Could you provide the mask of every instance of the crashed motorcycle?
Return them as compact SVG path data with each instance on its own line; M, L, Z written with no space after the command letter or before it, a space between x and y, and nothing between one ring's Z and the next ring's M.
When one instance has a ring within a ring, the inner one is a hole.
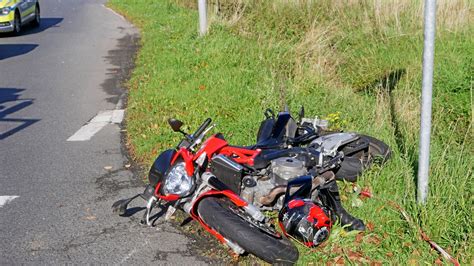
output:
M168 202L168 207L165 218L170 217L176 209L181 209L200 224L206 230L233 250L236 254L250 253L270 263L295 263L298 258L298 252L295 246L285 237L276 231L272 223L258 208L241 197L227 185L228 180L223 182L224 177L212 171L212 166L218 165L221 169L234 170L252 166L261 150L251 150L229 146L221 134L216 134L201 142L212 127L209 117L198 129L194 134L188 134L181 130L183 122L173 119L168 121L173 131L182 133L184 137L175 149L166 150L159 155L150 169L148 178L150 183L146 188L144 192L133 197L115 202L112 207L113 211L121 215L125 215L129 203L140 196L147 202L143 222L151 226L151 215L153 208Z
M288 189L288 184L302 176L311 176L311 194L308 198L320 205L331 209L333 222L339 219L341 225L348 230L365 230L365 226L362 220L354 217L345 210L341 202L334 172L340 167L344 154L340 152L334 156L325 155L316 149L308 147L293 147L268 149L252 149L239 147L240 153L249 153L257 150L259 153L250 164L242 162L241 154L235 153L225 153L226 158L237 162L242 166L232 168L224 167L217 163L210 164L211 172L220 177L222 181L232 190L248 202L252 203L261 210L277 211L285 207L284 196ZM224 154L220 150L218 153Z
M355 182L360 175L375 162L384 163L391 157L391 151L389 146L380 140L369 136L353 132L332 132L327 130L328 125L328 121L315 118L304 118L304 108L302 107L299 113L299 120L294 119L288 110L280 112L276 115L270 108L264 112L265 118L261 123L257 136L257 143L251 148L258 149L285 149L289 147L308 147L313 148L325 156L335 156L340 152L344 153L344 157L337 169L333 169L337 180L343 180L351 182Z

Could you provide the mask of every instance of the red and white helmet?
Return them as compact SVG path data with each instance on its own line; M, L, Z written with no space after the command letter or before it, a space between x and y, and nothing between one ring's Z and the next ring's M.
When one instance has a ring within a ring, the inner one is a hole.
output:
M326 208L317 204L309 199L292 199L279 211L279 223L285 235L290 236L301 242L308 247L315 247L319 245L323 242L328 239L332 225L329 210Z

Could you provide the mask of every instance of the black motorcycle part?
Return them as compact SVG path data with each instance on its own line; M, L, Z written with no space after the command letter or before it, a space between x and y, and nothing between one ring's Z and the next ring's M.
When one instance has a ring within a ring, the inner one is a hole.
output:
M232 189L227 185L220 180L220 176L218 179L216 176L213 176L209 178L208 183L217 190L220 191L228 190L232 190L233 192L233 189Z
M198 212L203 221L209 226L231 241L237 244L247 251L269 263L276 264L286 264L291 265L297 262L299 255L297 248L287 239L283 237L279 238L273 237L254 226L233 212L229 207L228 199L220 199L213 197L208 197L201 200L198 206Z
M289 112L280 112L277 117L273 132L272 133L272 137L276 139L281 139L289 137L292 138L294 137L297 129L297 125L293 118L291 116Z
M203 123L196 131L192 136L194 138L199 137L199 135L201 135L207 127L211 124L212 120L211 118L207 118Z
M312 183L313 178L311 176L307 175L306 176L302 176L292 180L288 182L286 190L285 195L283 206L287 205L292 199L300 198L301 199L310 198L311 195ZM292 187L300 187L296 191L291 194L290 193Z
M342 205L339 194L339 190L336 181L332 180L320 187L319 191L318 196L324 206L328 206L337 217L339 218L341 226L346 226L346 230L350 231L354 230L363 231L365 230L365 226L362 220L356 218L347 212Z
M343 147L342 151L343 151L345 155L348 155L352 157L356 157L362 160L364 167L368 167L375 160L379 160L380 163L384 163L390 158L391 154L390 148L387 144L382 141L367 135L360 135L359 134L360 138L352 143L350 143ZM364 153L360 153L361 148L363 148ZM358 149L353 149L355 145Z
M117 201L113 203L112 207L112 211L120 216L124 216L126 213L127 208L129 203L136 198L142 194L138 194L128 199L122 199Z
M258 184L257 183L252 177L248 176L246 178L245 176L242 182L245 187L254 187Z
M357 158L351 157L344 157L344 158L335 172L335 176L337 180L344 180L350 182L356 182L358 177L358 176L362 174L364 170L364 166L361 160Z
M155 187L149 184L150 185L147 185L144 191L140 196L142 198L146 201L147 201L153 196L154 196Z
M378 139L364 135L359 135L358 139L343 146L342 151L345 156L339 167L335 172L337 180L345 180L351 182L356 182L358 177L362 174L364 170L371 166L373 162L384 163L391 157L391 151L388 145Z
M275 118L274 120L273 116L262 121L259 128L257 135L257 143L258 143L262 142L271 137L272 132L275 124Z
M166 172L171 166L171 162L177 151L169 149L161 153L157 158L153 164L149 172L148 178L151 186L155 187L157 183L161 182L162 179Z
M211 163L211 170L214 175L218 177L218 179L234 192L240 194L242 178L243 178L243 172L244 168L229 157L223 155L219 155L212 158Z
M314 149L306 148L295 147L290 149L266 150L262 151L254 160L254 164L253 168L257 169L261 169L265 168L269 165L272 160L282 157L294 157L297 159L305 162L305 167L311 167L315 166L318 162L319 157L320 153Z
M279 112L276 119L272 116L266 115L267 117L261 124L257 136L257 143L253 148L269 149L280 148L285 148L287 138L294 138L296 134L297 128L297 124L291 116L289 112Z
M177 146L177 148L178 150L182 148L187 148L185 149L189 148L192 143L192 140L191 140L187 138L182 140L181 140Z

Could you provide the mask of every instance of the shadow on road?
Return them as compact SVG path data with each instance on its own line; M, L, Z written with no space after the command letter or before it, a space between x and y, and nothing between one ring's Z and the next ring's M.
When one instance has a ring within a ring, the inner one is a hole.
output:
M0 38L3 37L18 37L31 34L42 32L52 27L59 27L59 25L58 24L62 22L64 18L53 18L55 17L48 18L43 18L45 17L41 18L40 26L38 27L33 27L30 25L23 25L22 30L18 36L14 36L13 34L0 34Z
M18 132L39 121L39 119L15 118L5 118L9 115L19 111L33 104L33 99L20 99L21 93L25 89L5 88L0 88L0 141Z
M39 46L36 44L0 44L0 60L6 59L8 58L17 56L29 53L30 52Z
M116 104L124 91L123 86L126 80L129 80L131 72L134 66L134 59L139 46L139 34L128 34L117 40L117 47L108 51L108 55L104 59L114 67L107 69L107 75L108 77L101 85L104 91L111 96L106 101Z

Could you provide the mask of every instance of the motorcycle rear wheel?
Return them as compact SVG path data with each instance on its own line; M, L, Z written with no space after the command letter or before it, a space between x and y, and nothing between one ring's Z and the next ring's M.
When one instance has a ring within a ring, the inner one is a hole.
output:
M345 154L345 157L339 169L335 173L337 179L341 180L345 180L351 182L357 181L357 177L361 175L363 171L371 166L375 162L383 164L389 159L391 155L391 151L388 145L382 141L367 135L358 135L361 137L359 139L346 145L342 147L342 150ZM361 143L368 143L368 149L362 150L355 153L349 154L345 153L352 148L351 147L359 145Z
M229 200L211 197L202 199L198 206L198 213L205 223L212 228L231 241L237 244L248 252L256 256L269 263L288 264L293 264L297 261L299 254L297 249L286 237L277 238L270 236L241 218L230 209Z

